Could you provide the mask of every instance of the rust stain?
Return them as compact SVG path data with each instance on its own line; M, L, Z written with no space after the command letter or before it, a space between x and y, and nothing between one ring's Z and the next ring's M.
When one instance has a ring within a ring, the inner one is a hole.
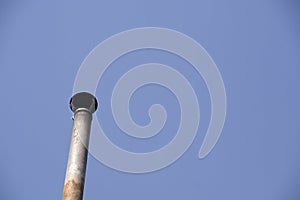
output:
M64 186L64 188L62 200L82 200L83 196L83 187L84 187L83 183L77 183L73 180L69 180Z

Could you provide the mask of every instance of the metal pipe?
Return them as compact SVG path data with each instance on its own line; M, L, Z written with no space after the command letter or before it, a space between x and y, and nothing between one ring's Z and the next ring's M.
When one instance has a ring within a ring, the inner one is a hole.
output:
M74 118L72 136L71 140L66 173L64 185L64 189L62 199L65 200L82 200L83 198L84 183L85 179L88 150L89 138L92 118L92 114L96 111L97 107L97 102L96 98L92 95L85 92L75 94L70 101L70 107L74 114Z

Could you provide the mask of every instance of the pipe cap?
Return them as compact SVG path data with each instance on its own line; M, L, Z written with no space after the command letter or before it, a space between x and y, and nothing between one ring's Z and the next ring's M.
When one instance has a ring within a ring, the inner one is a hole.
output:
M97 110L98 104L96 97L89 93L85 92L81 92L76 94L70 99L70 106L71 110L75 113L78 109L83 108L87 109L92 113L93 113Z

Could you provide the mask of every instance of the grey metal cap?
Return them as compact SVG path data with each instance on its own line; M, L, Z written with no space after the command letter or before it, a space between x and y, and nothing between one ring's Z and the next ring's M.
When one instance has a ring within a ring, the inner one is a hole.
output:
M85 92L81 92L76 94L70 99L70 106L71 110L75 113L78 109L87 109L92 113L94 113L96 110L98 106L98 103L96 97L89 93Z

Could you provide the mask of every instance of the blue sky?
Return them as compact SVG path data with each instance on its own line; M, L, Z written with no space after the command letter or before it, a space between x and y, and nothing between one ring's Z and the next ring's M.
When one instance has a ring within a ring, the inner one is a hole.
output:
M299 186L300 182L300 129L299 125L300 101L299 87L300 83L300 32L299 13L300 5L296 0L278 1L259 0L247 1L143 1L0 1L0 82L2 111L0 117L1 124L0 155L0 199L57 199L61 198L72 126L71 113L67 104L71 96L75 77L80 65L89 52L99 43L112 35L132 28L152 26L174 29L192 37L206 49L217 65L223 78L227 94L228 107L226 122L219 141L209 156L202 160L197 157L210 118L209 95L201 77L190 75L190 79L199 99L201 110L200 128L193 144L181 158L169 167L152 173L136 175L116 171L105 166L91 156L88 160L85 194L85 199L204 199L217 200L221 199L266 200L296 200L300 198ZM172 130L177 128L179 119L177 102L169 91L156 86L147 86L137 91L133 97L130 109L133 117L138 124L147 124L146 107L157 102L165 105L170 117L160 139L149 141L132 140L121 133L112 120L108 105L114 75L119 76L118 66L124 65L126 70L139 63L156 62L164 62L181 69L183 74L192 74L190 67L176 57L162 52L151 50L132 53L116 61L100 83L96 94L99 100L98 118L103 124L104 128L112 131L108 136L113 142L126 149L138 152L152 150L162 146L172 138Z

